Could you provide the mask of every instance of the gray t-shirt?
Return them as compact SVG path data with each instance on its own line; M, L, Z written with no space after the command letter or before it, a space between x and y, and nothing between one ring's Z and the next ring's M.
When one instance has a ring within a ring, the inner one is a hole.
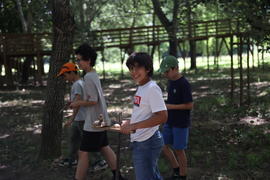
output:
M107 108L100 81L96 72L92 71L93 72L88 72L84 77L85 84L84 89L85 91L84 100L89 101L95 101L98 103L90 106L86 106L86 117L84 125L84 130L87 131L91 132L95 132L102 131L93 127L93 125L94 121L98 119L99 115L102 114L106 123L106 124L110 125L111 123L107 112Z
M76 97L76 95L80 95L82 100L83 98L84 100L84 82L80 79L76 81L72 84L70 97L72 102L74 102L74 101ZM80 107L77 114L76 115L74 119L74 121L84 121L85 119L86 110L85 107Z

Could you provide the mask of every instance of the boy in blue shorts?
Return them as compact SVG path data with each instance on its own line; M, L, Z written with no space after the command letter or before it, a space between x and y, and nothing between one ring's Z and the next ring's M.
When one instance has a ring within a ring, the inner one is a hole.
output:
M174 175L173 173L172 179L176 179L185 180L187 175L187 159L185 154L185 150L187 147L188 142L189 128L191 124L190 112L193 107L193 100L192 96L191 87L187 79L183 75L179 73L178 61L174 56L170 56L170 55L165 57L161 63L159 71L169 80L167 89L168 95L166 103L166 106L168 110L168 120L164 125L162 135L163 133L164 142L165 146L163 147L163 151L165 155L169 161L174 170ZM172 148L175 150L173 152Z

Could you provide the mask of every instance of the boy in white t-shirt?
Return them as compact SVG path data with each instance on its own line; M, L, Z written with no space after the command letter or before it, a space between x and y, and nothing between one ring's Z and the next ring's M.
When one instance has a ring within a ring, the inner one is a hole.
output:
M133 53L127 60L126 64L129 69L131 76L138 86L137 92L134 97L134 103L132 115L130 121L124 121L121 126L121 132L127 134L131 133L131 141L132 155L136 178L138 180L161 180L162 178L157 167L158 160L163 144L164 146L163 139L159 130L159 125L167 121L167 110L162 96L162 92L158 85L150 79L153 74L153 65L152 58L146 53Z

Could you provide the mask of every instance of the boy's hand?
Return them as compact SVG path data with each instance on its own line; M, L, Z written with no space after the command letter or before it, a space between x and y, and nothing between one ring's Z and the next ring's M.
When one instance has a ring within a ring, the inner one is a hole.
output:
M127 134L134 133L135 132L134 125L132 124L130 124L130 120L126 120L128 121L123 121L120 127L120 132L124 133L122 134Z
M80 101L77 101L70 103L69 107L73 109L76 108L78 108L80 105Z
M171 109L171 104L165 104L167 109Z
M73 121L74 120L69 120L65 122L64 127L68 127L71 126L71 125Z

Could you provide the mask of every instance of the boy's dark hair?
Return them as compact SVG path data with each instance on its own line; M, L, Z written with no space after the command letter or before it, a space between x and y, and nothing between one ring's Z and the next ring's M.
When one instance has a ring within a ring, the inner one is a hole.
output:
M153 61L151 57L151 56L144 52L135 52L131 54L127 60L126 65L129 69L135 66L136 65L138 65L140 67L145 67L145 69L149 71L148 74L149 77L152 77L153 73Z
M96 51L86 43L85 43L81 45L75 50L75 54L77 55L81 55L82 56L82 60L86 61L90 61L90 64L92 67L95 66L97 55Z
M77 75L78 73L78 71L70 71L66 72L66 73L70 74L72 72Z

